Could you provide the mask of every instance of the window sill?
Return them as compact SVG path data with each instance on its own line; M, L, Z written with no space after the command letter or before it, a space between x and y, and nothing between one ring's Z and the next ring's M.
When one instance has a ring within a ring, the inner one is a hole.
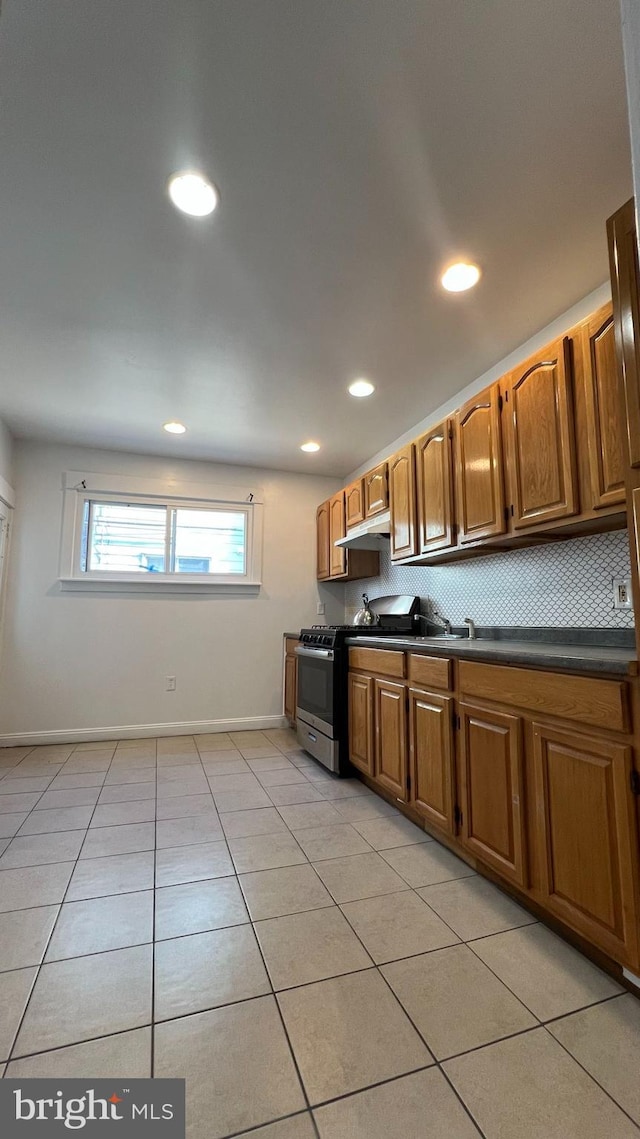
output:
M237 580L225 581L215 581L202 577L166 577L161 575L135 576L99 576L93 575L89 577L62 577L58 578L61 591L158 593L165 592L172 593L181 592L188 593L237 594L258 593L262 583L258 581Z

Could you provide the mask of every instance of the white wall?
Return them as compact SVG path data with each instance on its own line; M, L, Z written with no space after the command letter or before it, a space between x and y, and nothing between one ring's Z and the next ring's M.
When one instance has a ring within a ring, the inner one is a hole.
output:
M327 621L343 619L344 586L319 586L315 580L315 508L340 486L336 479L115 453L75 447L20 442L15 445L15 480L20 509L16 512L5 623L3 662L0 671L0 742L18 742L10 736L59 732L67 739L71 732L104 728L109 732L127 726L188 724L280 716L282 703L281 660L283 632L316 622L316 601L325 600ZM62 500L61 475L67 469L160 477L174 476L200 482L259 485L264 493L263 585L258 597L61 593L57 582ZM177 691L165 692L165 675L177 675Z
M465 402L488 385L501 377L546 344L569 329L611 299L611 287L608 281L581 300L483 374L459 391L449 400L417 423L401 436L392 441L363 464L345 477L344 482L348 483L394 453L403 446L412 441L446 416L454 412ZM605 218L602 224L602 241L606 242Z

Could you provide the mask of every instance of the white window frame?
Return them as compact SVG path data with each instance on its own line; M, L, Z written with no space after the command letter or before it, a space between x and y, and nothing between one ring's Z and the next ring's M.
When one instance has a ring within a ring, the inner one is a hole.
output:
M261 492L256 488L192 483L72 471L63 475L63 511L60 553L59 581L62 589L83 589L157 592L162 591L237 592L258 591L261 585L262 555L263 505ZM86 502L129 502L178 508L219 509L246 513L246 553L244 574L155 573L151 574L109 572L83 569L81 564L83 524Z
M13 508L8 503L7 499L0 494L0 647L1 649L4 629L4 614L8 583L8 570L12 523ZM0 492L4 489L0 485Z

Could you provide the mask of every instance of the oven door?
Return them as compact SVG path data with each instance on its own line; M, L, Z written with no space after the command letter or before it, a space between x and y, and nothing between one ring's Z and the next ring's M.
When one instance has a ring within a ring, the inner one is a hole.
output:
M334 736L334 650L303 646L297 646L295 650L298 665L297 684L297 712L301 714L306 721L330 737Z

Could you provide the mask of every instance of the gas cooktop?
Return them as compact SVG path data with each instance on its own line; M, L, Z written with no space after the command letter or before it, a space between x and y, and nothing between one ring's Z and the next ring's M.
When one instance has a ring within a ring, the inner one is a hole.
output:
M332 647L345 641L348 636L373 636L382 637L402 634L404 636L414 636L420 631L416 628L407 628L406 624L397 626L383 625L375 625L361 626L347 625L315 626L301 630L300 639L303 644L324 647Z

